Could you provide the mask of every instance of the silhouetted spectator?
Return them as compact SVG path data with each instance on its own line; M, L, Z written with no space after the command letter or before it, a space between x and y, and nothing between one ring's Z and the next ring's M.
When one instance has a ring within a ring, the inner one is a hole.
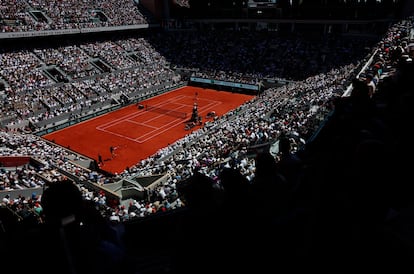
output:
M215 182L210 178L200 173L196 173L181 184L178 190L182 194L182 199L186 206L186 210L179 219L178 228L177 251L175 255L175 260L177 273L188 273L202 269L213 271L218 265L212 261L211 257L215 250L222 242L220 235L220 226L217 216L222 204L222 194L220 189L215 186Z
M286 179L288 186L288 190L292 192L296 191L299 187L303 174L303 162L300 158L296 153L292 152L292 145L290 139L287 137L281 137L279 141L279 151L278 155L279 159L277 163L277 168L281 175Z
M224 190L224 206L228 208L225 209L233 211L232 214L237 214L239 211L238 206L242 205L246 201L249 189L250 184L246 177L242 175L238 169L232 168L223 168L219 174L220 182Z
M38 244L42 248L35 251L25 263L29 265L33 262L31 273L41 272L42 273L50 271L62 273L102 273L111 273L119 269L126 271L129 266L126 262L124 251L115 230L106 221L91 201L83 200L80 189L70 180L66 180L56 182L50 185L44 192L41 199L41 204L43 208L44 224L40 229L39 233L36 237L32 235L39 243Z
M275 157L268 151L257 153L255 160L255 176L252 183L252 199L255 205L258 207L255 213L257 217L270 219L278 215L286 205L285 202L286 194L288 187L286 179L278 171Z

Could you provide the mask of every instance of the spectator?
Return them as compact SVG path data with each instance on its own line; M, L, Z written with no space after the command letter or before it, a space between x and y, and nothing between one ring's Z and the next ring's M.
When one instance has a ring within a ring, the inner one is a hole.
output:
M376 91L376 85L373 80L374 79L373 75L369 73L369 74L366 75L365 81L368 87L368 94L371 99L374 95Z
M43 272L48 269L55 271L57 265L60 273L111 273L121 268L125 257L122 247L111 232L112 230L106 221L95 208L91 202L83 199L80 189L70 180L63 180L55 183L49 186L44 192L42 196L41 201L45 223L41 229L39 238L43 245L42 252L38 251L33 257L37 263L42 262L43 266L38 266L38 270Z
M299 158L298 154L292 151L292 145L290 139L287 137L281 137L279 140L279 156L278 154L279 159L277 163L277 168L282 176L286 179L288 186L288 190L291 192L295 192L299 188L303 174L303 161Z

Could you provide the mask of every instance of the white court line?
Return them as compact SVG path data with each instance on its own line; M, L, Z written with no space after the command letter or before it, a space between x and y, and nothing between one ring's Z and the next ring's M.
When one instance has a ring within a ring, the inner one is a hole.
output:
M109 134L111 134L125 139L129 139L128 140L136 142L136 139L128 137L124 135L118 134L114 132L104 129L100 129L100 130Z
M127 122L132 123L134 124L143 126L155 129L158 129L158 127L152 126L149 125L141 122L137 122L132 120L124 120Z
M135 118L143 115L148 112L144 111L146 110L140 110L142 111L132 113L121 117L110 121L106 123L101 124L101 125L95 128L99 130L116 125L125 121L125 120ZM173 103L178 100L188 97L188 96L181 95L179 96L178 96L154 105L155 106L165 105L165 104L170 102Z
M148 112L142 109L142 111L126 115L96 127L96 129L125 139L139 143L143 143L154 138L159 135L180 124L182 124L182 119L176 119L166 124L161 127L156 127L146 124L146 122L150 122L166 115L162 114L158 115L150 119L143 123L140 122L136 122L131 119L144 115ZM153 130L136 138L131 138L121 134L106 129L124 122L128 122L144 126L153 129ZM164 101L158 104L155 104L155 106L159 106L166 105L166 103L171 103L181 106L177 108L171 110L177 110L183 107L188 107L188 104L180 104L176 103L178 99L187 98L190 96L184 96L182 95L166 101ZM209 108L222 104L222 102L212 100L204 99L202 100L211 102L200 108L199 113ZM150 135L150 137L142 139L147 136Z
M188 107L188 105L184 104L176 104L180 106L178 107L170 110L176 111L180 111L178 110L184 107ZM144 121L147 122L152 121L160 117L166 116L166 114L158 114L160 115L154 117L154 118Z
M112 120L106 123L101 124L101 125L96 127L96 129L100 130L104 130L105 128L110 127L114 125L116 125L128 119L131 119L143 115L141 114L145 112L143 111L142 111L137 113L137 112L126 115L121 117L117 119Z
M172 128L178 125L179 124L173 124L175 125L168 127L164 127L170 124L172 123L169 123L164 126L158 129L164 129L160 131L159 130L155 130L151 132L149 132L136 139L138 143L143 143L154 138L159 135ZM214 104L210 104L205 107L201 108L202 111L206 109L211 106L216 106L220 104L221 104L221 102L217 102ZM149 135L151 136L148 138L142 139L143 136L146 136ZM154 133L155 132L157 133Z
M180 124L182 124L182 122L180 119L176 119L164 125L156 130L151 131L146 133L135 139L135 141L139 143L143 143L154 138L164 132L170 129L175 127ZM150 137L142 139L144 138L142 137L148 136ZM179 121L178 123L176 122ZM162 129L164 130L161 130Z

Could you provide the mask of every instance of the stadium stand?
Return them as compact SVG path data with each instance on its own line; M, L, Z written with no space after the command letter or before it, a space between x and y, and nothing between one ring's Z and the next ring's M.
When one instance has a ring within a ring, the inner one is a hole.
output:
M392 1L385 1L380 13L375 1L368 1L367 6L347 6L343 15L347 21L352 10L370 23L361 23L361 28L378 24L375 37L347 31L344 35L322 31L317 39L310 39L299 26L288 35L271 31L275 22L268 21L269 31L248 30L214 22L196 20L185 23L195 29L174 30L169 17L160 24L171 31L151 26L134 1L81 2L65 0L56 5L31 0L2 3L0 27L5 44L0 53L1 130L0 135L0 230L1 256L10 267L22 272L38 273L52 270L62 273L167 273L249 271L254 272L288 270L295 273L312 270L327 273L348 273L356 270L396 271L410 266L414 253L410 223L413 215L412 186L406 183L410 175L410 162L405 160L412 152L409 128L412 118L411 76L413 72L413 17L404 17L378 21L371 15L384 16ZM43 134L121 107L126 96L131 104L186 84L190 76L242 84L264 83L264 90L259 96L163 149L119 174L100 173L93 167L92 160L40 138ZM119 194L104 187L140 179L142 187L151 176L160 176L162 180L148 188L139 199L119 200ZM283 16L300 15L309 18L316 7L292 6ZM235 11L225 6L213 8L222 16L243 14L242 8ZM376 92L369 95L366 79L372 79ZM189 9L194 1L179 1L180 8ZM324 19L319 12L314 16L320 24ZM291 1L295 5L309 1ZM129 28L139 33L123 32ZM279 9L289 1L281 1Z

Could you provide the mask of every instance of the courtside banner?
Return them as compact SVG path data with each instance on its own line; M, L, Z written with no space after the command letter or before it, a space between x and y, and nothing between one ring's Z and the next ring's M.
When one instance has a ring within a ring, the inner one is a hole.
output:
M259 90L259 86L258 85L248 84L233 82L219 80L204 78L194 77L190 77L190 81L195 82L209 84L224 86L239 88L243 89L254 90L256 91Z

